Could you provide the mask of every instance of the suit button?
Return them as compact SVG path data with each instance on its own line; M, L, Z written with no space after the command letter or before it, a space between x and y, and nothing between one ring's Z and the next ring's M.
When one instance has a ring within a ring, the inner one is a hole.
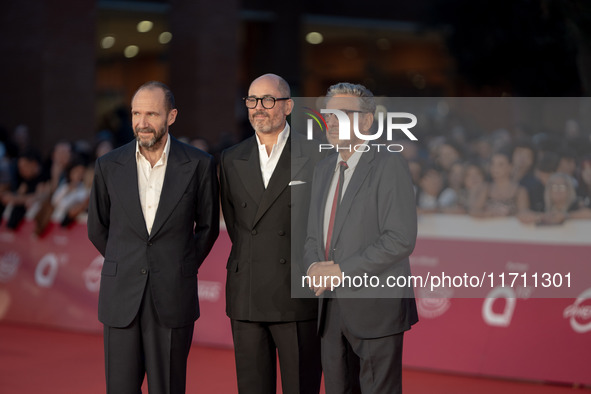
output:
M154 244L152 242L148 242L147 244L148 246L152 246Z
M251 232L252 235L256 235L257 234L257 230L255 229L254 228Z
M247 203L246 202L242 202L241 205L243 208L247 207Z
M286 260L282 258L283 259L281 259L278 261L282 264L285 264L286 262Z
M284 236L286 234L285 231L281 230L279 232L278 230L278 235L280 236Z
M140 270L141 274L146 274L147 272L147 270L143 268Z

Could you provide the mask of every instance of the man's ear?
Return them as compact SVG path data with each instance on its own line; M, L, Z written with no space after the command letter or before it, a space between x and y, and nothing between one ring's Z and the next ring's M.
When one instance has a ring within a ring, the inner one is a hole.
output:
M373 123L374 119L374 114L372 113L365 113L362 120L360 121L362 122L361 129L362 130L365 132L369 131Z
M169 127L171 125L175 122L178 111L177 109L173 109L168 113L168 117L167 121Z
M287 100L286 101L285 112L285 116L286 116L290 115L293 109L294 103L292 99L291 98Z

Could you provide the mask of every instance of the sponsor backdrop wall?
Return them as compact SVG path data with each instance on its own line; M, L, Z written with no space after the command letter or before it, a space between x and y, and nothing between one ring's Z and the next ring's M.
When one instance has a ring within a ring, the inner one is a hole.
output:
M420 218L418 243L411 260L413 273L424 278L428 275L463 276L466 272L484 279L477 289L469 291L459 282L450 286L431 286L432 282L416 289L420 320L406 335L404 366L471 374L590 385L591 345L591 237L591 221L572 221L554 228L538 228L521 225L514 219L475 220L465 216L429 215ZM15 234L0 227L0 321L31 324L76 331L101 332L103 328L97 320L97 303L103 259L86 238L86 224L80 223L69 229L53 228L42 238L32 237L33 223L25 223ZM214 248L199 272L199 294L202 317L196 323L194 343L225 347L232 347L229 321L225 314L225 265L231 242L223 230ZM549 283L542 280L543 273L551 274ZM538 284L534 285L533 276L538 274ZM565 279L570 272L570 288ZM501 276L506 280L502 287Z

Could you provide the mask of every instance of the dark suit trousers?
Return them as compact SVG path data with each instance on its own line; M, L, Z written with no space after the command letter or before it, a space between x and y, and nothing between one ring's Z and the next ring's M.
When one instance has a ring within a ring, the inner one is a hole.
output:
M319 394L321 378L320 343L316 328L317 324L315 319L308 321L284 322L276 323L254 322L231 320L234 345L239 394L276 394L276 362L278 354L280 366L282 387L283 394Z
M402 393L402 355L403 333L378 338L364 339L356 337L349 332L342 322L340 309L337 301L333 299L326 299L324 329L321 340L322 348L322 364L324 373L326 394L395 394Z
M155 310L148 283L145 290L143 299L138 314L130 326L123 328L104 326L104 341L107 394L132 394L141 393L141 385L147 372L148 386L150 394L184 394L186 386L186 376L187 360L192 340L194 325L172 329L164 326L160 323Z

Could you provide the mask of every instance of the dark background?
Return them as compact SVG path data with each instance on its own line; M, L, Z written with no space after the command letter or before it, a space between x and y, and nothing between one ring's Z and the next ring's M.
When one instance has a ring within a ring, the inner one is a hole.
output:
M176 136L205 139L212 147L239 141L245 131L245 111L240 100L245 94L251 80L264 73L273 72L285 77L292 86L294 96L321 96L330 84L340 81L363 83L379 96L590 96L591 89L591 2L584 0L379 0L327 2L310 1L227 0L219 1L189 0L166 1L24 0L4 3L0 15L0 78L3 95L0 107L0 124L4 134L10 134L19 124L27 125L33 142L45 153L60 139L93 141L99 131L107 129L115 133L128 125L128 107L132 94L141 83L155 78L169 84L175 94L180 113L171 132ZM139 33L135 26L142 20L152 20L153 27L148 33ZM317 45L305 41L309 32L322 33L323 41ZM135 57L125 58L123 51L127 45L138 45L139 51ZM166 44L158 43L158 35L166 31L172 33L172 40ZM115 37L115 45L104 49L100 44L105 36Z

